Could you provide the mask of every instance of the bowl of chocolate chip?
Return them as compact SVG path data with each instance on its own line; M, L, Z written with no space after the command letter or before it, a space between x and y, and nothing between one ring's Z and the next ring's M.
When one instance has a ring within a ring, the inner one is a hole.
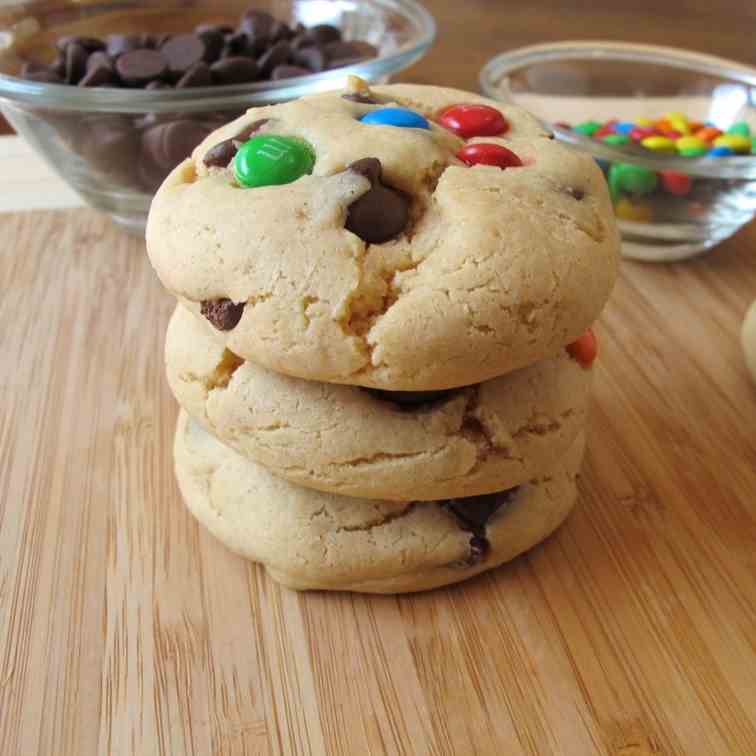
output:
M151 198L167 174L212 131L254 106L271 104L342 87L348 73L370 82L383 82L421 57L434 41L435 25L432 16L415 0L264 0L249 8L249 0L237 3L230 0L112 0L108 2L43 0L0 7L0 108L7 119L89 205L108 214L126 230L142 235Z

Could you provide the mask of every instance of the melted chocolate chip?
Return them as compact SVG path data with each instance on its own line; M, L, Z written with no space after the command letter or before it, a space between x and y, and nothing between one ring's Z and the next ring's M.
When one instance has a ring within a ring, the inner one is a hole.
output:
M206 300L201 303L201 314L217 329L223 331L231 330L237 325L241 318L244 310L244 303L237 304L225 298L214 300Z
M583 199L585 195L585 193L582 189L570 188L569 193L575 200L579 201Z
M457 520L460 528L472 534L469 544L470 551L464 563L467 566L472 566L484 559L490 549L490 544L486 537L486 528L489 521L500 508L510 503L518 492L518 486L505 491L479 496L446 500L439 502L442 507L453 514Z
M270 120L268 119L261 119L252 123L235 137L222 141L210 149L204 156L203 161L207 167L227 167L236 154L238 148L263 126Z
M438 390L432 391L393 391L368 388L367 390L370 394L383 401L389 401L399 405L403 409L411 410L417 407L437 401L448 397L457 391L456 389Z
M382 168L381 161L376 158L364 158L348 166L350 170L364 176L370 180L372 188L348 207L345 228L369 244L380 244L396 237L404 230L409 219L409 201L406 195L395 189L386 186L381 182Z

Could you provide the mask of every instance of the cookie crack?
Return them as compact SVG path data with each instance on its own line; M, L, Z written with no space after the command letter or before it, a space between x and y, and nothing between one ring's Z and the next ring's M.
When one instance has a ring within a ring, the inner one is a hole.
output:
M568 409L556 417L552 418L544 416L532 416L525 424L521 426L512 433L512 438L517 439L529 435L534 435L543 436L561 430L565 420L569 419L576 411L572 409Z
M404 509L394 512L387 513L372 521L355 525L344 525L335 527L332 531L337 533L348 532L369 532L383 527L395 521L408 517L415 509L418 503L414 501L407 503Z
M206 376L202 383L208 393L214 390L226 388L230 382L235 372L244 364L245 360L237 355L225 347L223 353L213 372Z

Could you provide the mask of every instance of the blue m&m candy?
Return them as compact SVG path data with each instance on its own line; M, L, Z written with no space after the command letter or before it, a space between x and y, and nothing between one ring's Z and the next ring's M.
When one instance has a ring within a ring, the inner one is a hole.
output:
M388 107L370 111L358 119L363 123L373 125L383 125L406 128L430 129L430 125L426 118L414 111L408 109L395 107Z
M726 146L717 146L710 150L707 157L726 157L731 156L735 154L734 150Z

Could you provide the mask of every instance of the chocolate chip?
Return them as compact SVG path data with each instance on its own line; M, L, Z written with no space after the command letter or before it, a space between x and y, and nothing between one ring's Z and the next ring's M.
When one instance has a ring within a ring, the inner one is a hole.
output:
M140 135L134 128L131 120L123 116L115 115L89 116L77 124L79 136L75 146L77 152L86 158L90 166L108 179L137 186L137 162L134 157L138 152Z
M206 166L211 167L217 167L224 168L228 166L235 156L238 149L234 139L227 139L217 144L208 150L203 159Z
M168 173L191 153L196 146L210 133L210 128L204 124L186 119L181 119L155 125L144 131L141 138L141 148L140 173L147 189L156 189Z
M143 86L155 79L159 79L165 76L167 72L167 63L161 52L152 50L139 49L121 54L115 64L118 75L125 84L135 87Z
M86 65L86 71L89 72L94 68L105 65L112 71L114 71L113 65L111 60L105 51L98 51L93 53L88 57Z
M257 78L258 70L256 62L252 59L239 56L235 56L222 59L210 66L214 81L220 84L238 84L252 82Z
M105 49L105 43L96 38L71 35L62 37L57 41L56 46L61 52L65 52L66 48L71 44L76 44L83 48L88 53L94 52Z
M429 391L394 391L369 388L367 391L378 399L392 402L399 405L403 408L411 409L437 401L448 397L457 392L456 389Z
M292 59L295 64L308 68L311 72L321 72L326 68L327 60L326 56L322 49L317 47L306 47L293 52Z
M196 87L211 86L213 82L213 78L208 66L205 62L200 61L191 68L180 78L176 84L176 88Z
M409 201L405 194L383 184L381 180L382 166L378 158L364 158L348 166L350 170L366 177L370 180L372 188L349 206L346 219L345 228L369 244L381 244L399 235L406 227L409 217Z
M310 41L317 46L327 45L330 43L341 41L341 30L331 25L324 24L320 24L309 28L304 32L304 36Z
M88 56L86 49L75 41L70 41L65 48L65 79L68 84L77 84L86 73L86 69Z
M226 36L224 49L221 54L221 57L231 57L244 54L247 49L249 42L247 35L242 32L236 32Z
M169 75L172 79L179 79L194 66L205 59L206 49L202 40L196 35L190 33L175 35L160 47L160 52L167 62Z
M356 41L354 42L334 42L324 46L323 51L326 56L329 68L336 68L376 56L377 50L366 43Z
M311 73L308 69L298 66L287 64L283 64L275 67L272 72L270 78L274 81L308 75Z
M213 147L204 155L203 162L209 167L219 167L223 168L227 167L236 154L240 145L246 141L264 125L270 120L268 119L261 119L252 123L236 136L232 138L224 140Z
M470 550L467 558L465 561L465 565L471 567L481 562L486 556L490 550L490 544L487 538L478 536L471 536L469 543L469 548Z
M196 32L197 36L201 41L205 48L204 61L209 64L214 62L220 57L225 45L225 37L223 33L216 29L206 29L201 31Z
M105 50L110 57L115 59L121 55L141 48L141 39L139 35L111 34L106 37L106 45Z
M568 191L571 196L576 200L579 201L583 199L585 195L584 190L576 188L569 188Z
M262 40L269 39L277 21L267 12L254 9L250 9L241 17L238 29L251 37Z
M96 53L92 56L102 54L106 60L100 60L91 65L89 61L87 63L87 72L83 78L79 81L78 86L83 87L95 87L117 84L115 73L109 59L102 53Z
M439 502L442 507L454 515L462 529L473 534L469 542L470 552L463 564L467 566L471 566L481 561L487 554L490 549L490 545L486 537L486 528L489 521L502 507L510 503L517 494L518 487L501 492L478 496L446 500Z
M241 318L244 310L244 303L237 304L228 299L223 298L215 300L206 300L201 303L201 313L217 330L226 331L233 329L237 325Z
M486 526L491 517L498 511L503 504L510 501L517 489L511 489L508 491L478 496L447 500L440 502L443 507L454 514L463 529L478 535L484 535Z
M350 93L342 95L342 98L351 101L363 104L379 104L376 100L370 96L359 93Z
M290 45L287 41L283 40L276 43L272 46L258 59L257 64L262 78L270 78L273 71L279 65L287 63L289 59L291 51Z

